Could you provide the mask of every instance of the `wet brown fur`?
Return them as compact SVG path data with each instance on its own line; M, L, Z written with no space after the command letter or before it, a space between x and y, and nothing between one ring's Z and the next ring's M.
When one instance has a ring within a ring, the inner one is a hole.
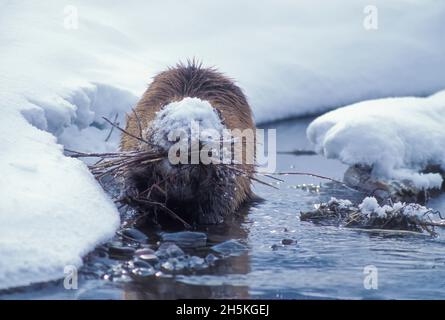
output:
M141 124L143 132L150 132L151 123L156 118L156 113L169 103L181 100L186 97L194 97L209 101L212 106L219 112L225 126L230 129L255 129L250 107L241 89L230 79L213 68L203 68L201 64L190 61L186 64L180 63L155 76L135 108L135 112L127 115L127 121L126 130L135 136L139 136ZM213 181L213 184L208 181L198 181L198 194L191 210L201 210L196 222L201 223L219 223L226 216L234 213L247 200L251 197L250 178L251 174L246 176L236 176L233 182L229 183L225 181ZM121 150L126 151L136 150L146 147L139 141L124 134L121 139ZM200 170L206 172L205 176L215 180L219 179L220 174L210 173L210 168L204 168ZM253 164L243 164L245 171L253 173ZM176 203L180 210L189 204L183 203ZM234 196L223 197L224 193ZM187 179L184 183L191 183ZM155 166L152 170L157 170Z

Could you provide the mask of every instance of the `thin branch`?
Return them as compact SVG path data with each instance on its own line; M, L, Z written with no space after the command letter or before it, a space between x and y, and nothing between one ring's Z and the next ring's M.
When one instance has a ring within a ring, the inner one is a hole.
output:
M279 178L277 178L271 175L267 174L262 174L266 177L280 182L284 182L284 180Z
M130 133L124 129L116 125L108 119L105 117L103 117L104 120L125 134L126 134L131 137L149 145L153 145L146 140L142 138L136 136Z
M190 224L189 224L184 220L180 217L174 212L165 205L163 203L152 201L147 200L138 198L134 198L132 200L137 201L135 202L145 203L145 204L157 206L164 210L167 213L173 218L181 222L187 229L191 229L192 228Z
M105 142L109 142L108 141L110 138L113 132L114 128L114 126L111 126L111 128L108 135L105 140ZM118 117L118 113L117 112L114 119L114 123L117 125L120 125L117 122Z
M338 180L324 176L312 173L304 172L277 172L275 173L270 174L273 175L299 175L310 176L322 179L328 180L333 182L338 183L343 185L344 183Z
M270 175L299 175L310 176L326 180L337 183L350 190L354 192L361 192L349 186L343 182L335 179L320 175L312 173L304 172L277 172Z
M143 131L141 121L135 109L133 107L132 110L134 114L137 121L137 123L139 131L139 136L142 140L143 138Z
M300 150L296 149L298 150L284 151L277 151L277 154L288 154L297 156L310 155L316 155L317 153L315 151L311 150Z

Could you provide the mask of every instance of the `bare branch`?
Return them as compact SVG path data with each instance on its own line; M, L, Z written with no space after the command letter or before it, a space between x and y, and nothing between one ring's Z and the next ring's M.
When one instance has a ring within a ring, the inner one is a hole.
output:
M124 129L118 126L105 117L103 117L104 120L125 134L146 144L151 145L153 145L146 140L142 138L136 136L130 133Z
M137 123L139 131L139 136L142 140L143 138L143 131L142 127L141 120L138 115L135 109L133 107L132 110L134 114L137 121Z
M115 127L113 126L112 125L108 135L105 140L105 142L109 142L108 141L110 138L112 134ZM118 126L119 124L117 122L118 117L118 113L116 113L113 123L114 123Z

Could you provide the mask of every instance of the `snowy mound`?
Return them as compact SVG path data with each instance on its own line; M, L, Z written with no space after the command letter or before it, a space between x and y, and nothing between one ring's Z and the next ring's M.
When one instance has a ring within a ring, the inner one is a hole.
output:
M84 163L77 160L65 157L61 146L56 144L55 138L50 134L30 126L19 113L6 110L2 114L3 120L0 129L0 143L2 150L0 161L1 172L0 187L1 200L0 205L0 289L27 285L32 283L64 278L64 267L68 265L81 266L82 257L98 244L112 237L119 224L119 215L112 201L108 199L100 187L94 180Z
M405 215L411 217L416 217L420 219L431 219L436 218L437 214L433 210L420 205L415 203L408 203L408 204L400 202L395 203L392 205L386 205L380 206L377 201L375 197L366 197L359 206L360 212L368 218L375 217L382 218L386 218L390 215Z
M365 164L373 167L373 174L378 177L401 180L405 179L411 181L419 188L437 188L441 186L442 178L439 174L423 174L418 172L430 165L439 165L445 170L445 90L426 98L415 98L411 97L374 100L362 102L332 111L314 120L307 129L307 135L309 139L315 146L318 152L329 158L336 158L349 165L358 164Z
M364 26L370 13L366 8L370 1L347 0L329 1L318 0L258 2L252 1L242 4L235 0L224 1L158 2L135 0L130 3L116 1L49 1L33 2L16 0L2 6L1 18L3 27L0 31L0 43L8 45L1 53L3 67L10 69L20 65L22 81L9 83L29 86L31 80L57 85L68 81L104 83L129 90L140 96L154 75L181 60L194 57L202 60L206 66L214 66L236 80L247 96L258 122L309 114L318 114L340 106L364 100L392 96L422 95L431 94L445 87L445 46L444 35L445 2L432 0L416 1L374 1L377 17L377 29L368 29ZM223 17L225 23L214 23Z

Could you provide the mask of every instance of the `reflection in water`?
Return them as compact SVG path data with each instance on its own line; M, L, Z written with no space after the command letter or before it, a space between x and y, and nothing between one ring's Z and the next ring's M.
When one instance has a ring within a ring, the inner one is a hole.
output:
M181 274L180 275L156 278L151 278L146 281L138 282L134 281L127 283L123 286L123 299L171 299L228 298L236 298L245 299L249 298L249 290L248 286L235 284L227 285L212 285L201 280L198 284L189 284L186 280L187 275ZM201 256L203 257L211 251L210 246L229 240L235 239L243 243L248 244L248 230L245 224L246 216L250 209L251 205L246 205L238 211L238 216L231 219L220 225L212 226L203 226L196 231L206 232L208 238L206 248L189 249L185 249L187 254ZM214 266L199 272L189 275L192 276L197 276L204 280L207 274L217 275L227 275L240 276L248 274L251 270L249 262L249 256L246 251L239 256L233 256L226 258L217 260Z
M122 298L127 300L142 299L147 299L151 300L156 299L214 299L235 298L244 299L249 298L248 288L244 286L235 286L225 285L221 286L201 285L191 285L180 282L173 278L171 279L157 279L154 281L148 281L144 283L131 283L124 286Z

